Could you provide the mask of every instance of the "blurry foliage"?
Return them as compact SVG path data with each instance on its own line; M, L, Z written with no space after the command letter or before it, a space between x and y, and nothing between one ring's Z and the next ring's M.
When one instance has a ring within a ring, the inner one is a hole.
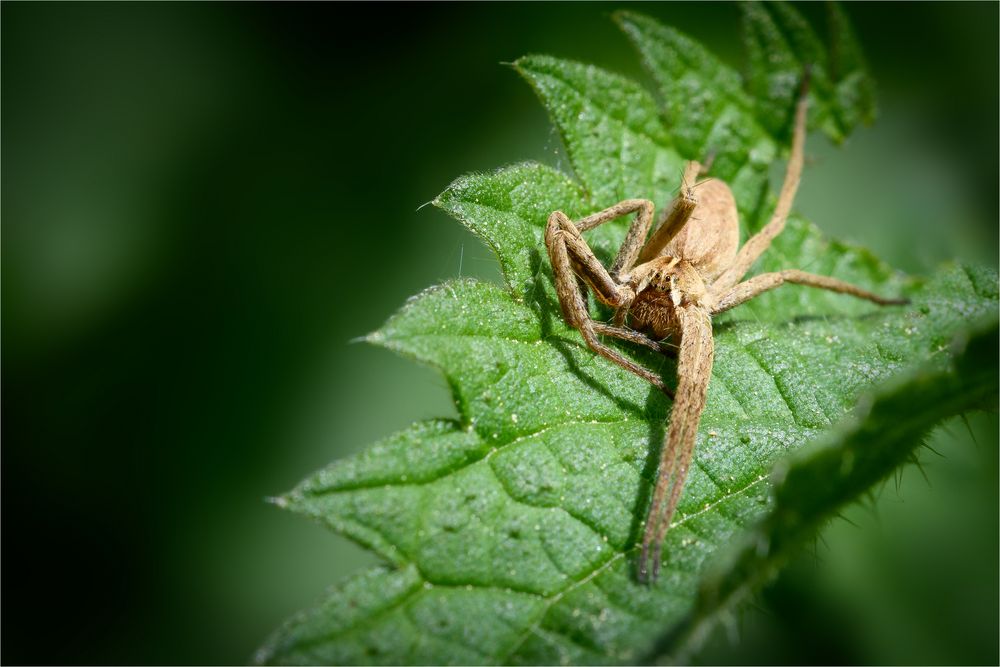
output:
M531 159L564 166L557 139L527 87L498 64L528 52L553 52L642 78L626 40L607 31L607 6L548 3L460 5L5 3L0 7L4 104L2 121L3 181L3 657L9 663L233 663L245 661L267 631L315 598L317 589L375 560L348 541L292 520L259 501L314 469L412 422L451 411L447 387L434 373L378 349L346 343L373 329L410 294L453 275L497 278L495 262L476 239L430 206L414 212L460 172ZM996 416L972 416L932 435L936 455L921 456L929 486L914 466L878 495L877 511L855 506L825 529L813 553L800 557L759 599L763 611L744 611L698 655L704 662L997 662ZM997 264L997 4L847 5L880 86L881 121L853 135L842 152L813 137L797 208L837 238L860 239L896 268L927 275L946 258ZM742 12L734 3L669 4L636 7L698 38L730 65L746 61L735 35ZM798 9L822 26L825 6L807 3Z

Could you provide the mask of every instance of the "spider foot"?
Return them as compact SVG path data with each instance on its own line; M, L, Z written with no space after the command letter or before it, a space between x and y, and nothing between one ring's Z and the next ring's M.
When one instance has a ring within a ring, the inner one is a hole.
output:
M661 549L660 545L652 545L652 554L650 554L650 543L643 543L638 564L638 579L640 583L651 585L657 581L659 573L661 556ZM651 562L652 566L650 571L649 567Z

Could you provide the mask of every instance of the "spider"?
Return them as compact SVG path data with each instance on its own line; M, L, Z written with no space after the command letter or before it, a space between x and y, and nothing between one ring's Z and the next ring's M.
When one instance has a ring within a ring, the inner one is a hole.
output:
M722 180L694 182L706 170L696 161L686 163L680 190L659 225L646 239L654 218L654 203L645 199L628 199L574 222L559 210L548 216L544 240L553 269L556 289L565 322L578 330L591 350L652 384L674 399L653 494L646 521L638 565L638 580L646 582L657 579L661 561L661 546L682 492L695 447L698 426L706 401L714 354L712 317L788 282L855 296L881 305L906 304L908 300L883 298L844 281L791 269L757 275L743 282L744 275L783 229L802 175L808 78L806 71L795 111L791 152L775 211L768 224L739 248L738 214L732 191ZM667 354L672 349L660 342L669 338L677 343L677 389L672 394L659 375L629 359L600 340L599 335L617 338ZM581 234L611 220L635 213L635 218L609 270L600 263ZM593 320L588 312L586 294L588 286L599 301L615 309L611 324ZM697 210L697 226L688 224Z

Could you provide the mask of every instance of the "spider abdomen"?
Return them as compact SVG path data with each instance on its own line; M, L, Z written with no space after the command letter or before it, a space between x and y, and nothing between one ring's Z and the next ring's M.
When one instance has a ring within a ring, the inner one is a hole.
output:
M695 191L697 203L690 222L684 226L663 250L662 255L683 258L696 267L705 279L715 278L731 263L737 252L739 241L739 220L735 200L729 186L719 179L710 179L697 184Z

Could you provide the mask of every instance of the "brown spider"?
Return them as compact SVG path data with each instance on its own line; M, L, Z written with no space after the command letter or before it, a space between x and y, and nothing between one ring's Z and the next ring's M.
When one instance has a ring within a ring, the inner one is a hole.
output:
M807 74L797 103L791 152L777 205L770 222L739 249L738 213L730 188L719 179L700 182L695 195L694 182L704 169L695 161L687 163L680 190L660 225L646 238L655 214L651 200L629 199L573 223L561 210L548 217L544 239L554 272L556 288L565 322L579 330L590 349L670 394L661 377L600 342L599 335L620 338L664 353L669 350L658 341L669 337L678 343L678 382L669 426L661 453L658 476L646 521L638 572L640 580L648 580L647 564L652 554L652 580L658 576L661 546L682 491L692 457L712 370L714 350L711 317L739 305L786 282L825 289L866 299L881 305L908 303L906 299L886 299L840 280L792 269L762 274L740 282L753 263L783 229L801 177L805 135ZM632 212L637 214L610 270L604 268L581 235L585 231ZM598 300L616 310L611 324L595 321L589 315L585 292L588 285ZM697 209L699 226L685 226Z

